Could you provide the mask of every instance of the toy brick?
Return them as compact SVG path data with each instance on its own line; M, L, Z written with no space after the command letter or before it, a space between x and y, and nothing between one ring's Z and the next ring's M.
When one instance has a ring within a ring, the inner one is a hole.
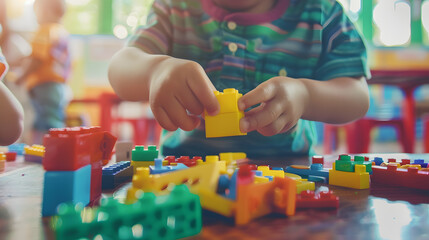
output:
M228 165L229 164L233 161L236 160L246 159L247 157L246 153L240 152L225 152L223 153L219 153L219 157L221 161L226 161Z
M41 164L43 161L43 157L34 155L24 154L24 161L29 162L37 163Z
M103 190L108 189L113 189L125 182L131 181L133 173L133 170L130 162L128 161L122 161L117 163L110 166L104 167L103 166L102 173L102 188Z
M256 184L242 184L239 182L237 186L237 196L235 216L235 223L238 225L242 225L247 223L251 220L271 213L279 213L289 216L295 215L296 189L296 184L294 180L290 178L276 178L272 182Z
M400 164L403 165L411 164L411 163L410 159L402 159Z
M44 144L46 150L43 162L44 169L48 171L70 171L75 170L92 163L99 162L106 163L111 156L112 151L116 141L116 137L105 131L102 131L100 127L76 127L70 128L50 129L49 134L46 134L44 138ZM101 183L101 167L100 169L100 185Z
M116 162L125 161L130 161L132 160L131 155L132 155L133 143L129 141L118 141L115 146L115 148Z
M336 162L334 162L331 170L329 170L329 184L332 185L345 187L349 188L360 189L365 189L369 188L369 182L370 178L368 172L366 172L366 167L363 165L355 165L355 171L351 172L337 171L335 167Z
M163 160L161 159L155 159L154 162L154 166L149 166L150 172L152 174L160 174L169 172L188 168L187 166L181 163L177 163L177 165L175 166L163 166Z
M215 116L206 116L205 120L206 128L206 138L223 137L232 136L247 135L247 133L243 133L240 131L239 124L240 119L244 117L244 112L238 112L234 113L219 114Z
M181 163L187 166L188 167L192 167L197 165L197 160L202 158L199 156L194 156L192 159L188 156L181 156L178 158L177 158L174 156L168 156L163 159L167 161L168 161L169 166L170 165L174 164Z
M314 180L318 179L323 182L327 184L329 177L329 170L325 168L324 169L322 164L311 164L310 166L296 165L292 165L285 168L285 172L290 173L296 174L304 178L308 179L312 176L314 176L319 177Z
M351 156L347 155L340 155L338 160L335 161L335 170L340 171L350 172L354 172L354 167L355 163L351 161Z
M157 159L160 151L153 145L150 146L148 146L146 150L144 147L145 146L135 146L135 149L132 150L132 160L135 161L154 161L156 157Z
M157 239L162 240L183 238L198 234L201 230L202 226L202 221L200 201L198 196L190 193L185 185L176 186L169 195L155 197L153 193L143 193L135 204L128 205L120 203L113 198L109 198L103 199L99 208L87 210L83 211L82 207L78 208L71 204L64 204L59 207L58 216L52 220L51 225L55 229L57 240L80 239L87 238L92 239L96 236L102 236L103 239Z
M19 155L23 155L24 153L24 149L26 145L25 143L14 143L16 144L9 145L8 148L8 152L15 152Z
M286 173L282 170L270 170L269 166L258 166L258 171L261 171L263 176L267 176L278 177L284 178L285 174Z
M421 165L422 168L426 168L428 167L428 163L426 163L425 164L424 159L415 159L413 163L411 164L417 164Z
M17 153L15 152L9 152L5 153L6 157L6 161L15 161L16 159Z
M314 191L315 189L315 182L308 181L307 179L302 179L299 175L291 173L285 173L285 177L286 177L290 178L296 181L297 190L296 188L297 195L303 191L309 190Z
M5 170L5 166L6 158L5 153L4 155L1 151L0 154L0 172L3 172Z
M420 171L422 168L420 164L408 164L404 165L398 167L400 168L406 169L412 167L416 168Z
M33 144L35 145L29 146L25 146L24 149L24 153L29 155L33 155L43 157L45 153L45 147L41 145Z
M386 167L376 166L373 167L373 173L371 176L371 183L374 184L392 186L397 186L409 188L425 190L429 190L429 184L424 184L429 182L429 172L425 171L418 171L418 168L412 167L405 169L398 168L398 166L391 164Z
M356 156L355 155L354 160L355 165L359 164L360 165L364 165L367 173L368 171L371 175L372 173L372 163L366 160L366 157L362 156Z
M169 185L172 184L187 184L190 188L191 192L197 193L198 190L202 188L212 192L216 192L218 181L220 174L220 162L216 162L212 163L208 163L190 168L172 172L168 174L156 174L150 175L150 171L149 168L137 168L136 172L133 177L132 185L127 192L126 203L132 203L136 201L136 193L143 191L151 191L158 195L166 193Z
M319 155L315 155L317 156L312 156L312 164L317 164L315 163L322 164L323 166L324 162L324 157Z
M242 97L242 93L241 95L236 89L232 88L228 88L223 90L223 92L215 91L214 93L219 103L220 107L220 109L219 114L230 113L238 112L239 111L238 106L238 99Z
M61 203L70 202L75 204L80 202L84 205L88 204L90 200L91 171L91 164L74 171L46 171L44 177L44 184L42 208L42 216L51 216L55 214L57 206Z
M373 161L375 164L375 165L379 166L380 165L382 165L380 164L384 162L382 158L380 157L375 157Z
M334 195L332 191L326 192L321 192L317 194L316 195L314 191L312 191L306 190L308 191L304 191L297 195L296 202L296 208L338 208L339 206L339 199L338 197Z

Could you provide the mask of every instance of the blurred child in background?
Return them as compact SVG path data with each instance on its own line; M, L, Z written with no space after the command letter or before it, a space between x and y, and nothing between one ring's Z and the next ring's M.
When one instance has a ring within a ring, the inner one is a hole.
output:
M22 106L14 96L4 84L3 81L4 75L6 74L8 67L0 48L0 109L1 113L0 122L0 146L3 146L13 144L20 136L23 130L23 118L24 116Z
M68 34L62 25L61 20L65 12L65 5L64 0L35 0L34 5L34 9L39 25L39 27L31 43L32 47L32 53L27 64L23 68L22 74L18 78L16 83L21 84L25 82L27 88L35 111L35 119L33 127L33 144L42 144L43 135L51 128L61 128L65 126L65 110L70 98L69 89L66 83L70 69L70 57L68 49Z
M245 152L250 157L268 157L312 154L312 147L316 137L312 120L334 124L346 123L364 116L369 106L369 94L365 77L369 76L365 46L361 37L339 3L333 0L155 0L147 25L139 28L126 47L112 58L109 68L109 80L116 93L125 100L138 101L148 101L156 119L166 130L175 132L163 135L161 148L163 155L196 155L217 154L221 152ZM248 132L247 136L206 139L200 116L205 109L211 116L219 113L219 106L213 91L221 91L226 88L234 88L244 95L238 101L239 110L248 110L240 121L240 132Z

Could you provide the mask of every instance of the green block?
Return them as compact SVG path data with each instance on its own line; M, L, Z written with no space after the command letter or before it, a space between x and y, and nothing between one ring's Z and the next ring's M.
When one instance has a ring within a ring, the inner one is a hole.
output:
M339 160L336 160L335 165L335 170L339 171L348 172L354 172L355 166L354 168L355 163L352 161L351 160L351 156L349 155L340 155Z
M52 222L58 240L79 239L79 238L92 239L99 236L103 239L117 239L121 240L146 239L158 239L162 240L183 238L195 235L201 231L202 225L201 207L198 195L192 194L186 185L180 185L175 187L169 195L156 196L152 193L148 192L142 194L136 203L128 205L118 202L114 197L103 199L98 209L87 210L82 213L82 208L74 208L72 204L60 206L59 212Z
M151 145L153 146L148 146L148 149L146 150L145 151L144 146L135 146L135 149L132 150L132 160L135 161L154 161L155 158L158 158L159 152L159 151L156 147L156 146Z
M355 164L364 165L366 169L366 172L371 173L372 173L372 162L366 161L365 162L365 157L363 156L355 156L354 159Z

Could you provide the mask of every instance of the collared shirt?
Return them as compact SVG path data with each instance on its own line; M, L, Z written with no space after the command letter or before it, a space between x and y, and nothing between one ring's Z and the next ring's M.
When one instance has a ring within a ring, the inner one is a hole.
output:
M27 88L30 89L42 83L49 82L56 82L63 83L67 80L70 70L70 55L68 49L68 34L62 25L55 23L41 24L31 43L32 47L32 52L31 57L40 60L42 63L39 69L33 73L29 75L27 82Z
M369 76L365 46L361 37L339 3L333 0L278 0L271 10L263 14L229 12L217 6L210 0L155 0L146 26L141 26L130 39L128 45L137 47L148 53L169 55L174 57L196 61L204 68L217 90L221 91L226 88L234 88L244 95L261 83L277 76L287 76L293 78L306 78L323 81L339 77L354 77ZM300 120L291 132L268 137L253 132L245 136L216 139L205 139L201 129L190 132L178 131L163 135L163 148L166 153L176 155L193 153L214 154L224 151L243 151L255 156L308 153L314 143L315 136L314 125L311 121Z

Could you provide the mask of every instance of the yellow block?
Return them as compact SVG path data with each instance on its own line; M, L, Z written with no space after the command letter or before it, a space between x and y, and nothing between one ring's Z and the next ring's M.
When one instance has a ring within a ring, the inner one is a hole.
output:
M154 161L131 161L131 166L133 166L134 174L136 173L137 168L141 167L145 167L154 166ZM167 160L163 160L163 166L167 166L168 165L168 161Z
M43 145L39 145L35 144L31 146L25 146L24 148L24 152L25 154L37 156L44 157L45 151L45 147Z
M201 189L194 193L199 195L202 208L222 215L227 217L231 217L234 215L235 207L235 201L205 189Z
M260 171L262 171L263 176L267 176L278 177L284 178L285 176L285 172L282 170L270 170L268 166L258 166L257 170Z
M296 182L297 190L297 194L299 194L303 191L309 190L314 191L315 189L315 183L307 180L308 179L302 179L302 177L298 175L291 173L285 173L285 177L288 177L294 179Z
M220 160L226 161L228 165L229 164L235 160L246 159L247 157L246 153L240 152L228 152L224 153L219 153L219 156Z
M227 88L229 89L224 89L223 93L218 91L215 91L214 93L220 105L220 110L219 114L230 113L237 112L239 111L238 106L238 99L243 96L236 89L232 88Z
M335 162L333 162L333 165L331 170L329 170L329 184L332 185L345 187L349 188L360 189L368 189L369 187L370 177L368 172L366 172L366 167L363 165L355 165L355 172L347 172L339 171L335 170Z
M0 160L6 160L6 155L2 152L0 152Z
M244 112L238 110L238 99L243 95L238 93L236 89L231 88L229 89L225 89L223 93L215 91L215 95L220 105L220 110L219 114L215 116L211 116L207 114L207 112L204 113L205 117L205 121L206 135L207 138L218 137L234 136L239 135L247 135L247 133L242 133L239 128L239 123L240 119L244 117Z
M406 169L410 167L413 167L418 168L419 171L422 169L420 164L407 164L402 166L398 167L401 168L402 168Z
M172 185L177 185L184 184L188 185L190 191L197 194L199 189L206 189L207 191L216 192L218 181L220 174L220 162L216 162L212 163L208 163L190 168L172 172L165 174L155 174L149 175L149 168L138 168L136 173L134 174L132 182L132 187L128 189L126 203L134 203L138 197L136 194L139 190L152 192L158 195L166 194L170 192L164 190L169 190Z

